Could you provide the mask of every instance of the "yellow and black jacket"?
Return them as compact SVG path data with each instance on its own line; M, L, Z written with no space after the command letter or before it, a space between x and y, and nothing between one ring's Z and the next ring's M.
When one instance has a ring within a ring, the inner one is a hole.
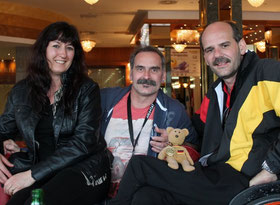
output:
M232 92L230 112L223 128L221 123L223 110L224 101L223 82L219 79L213 83L204 99L200 108L193 117L193 123L200 136L202 137L201 152L202 160L205 155L204 165L210 165L216 163L227 163L237 170L250 177L258 173L261 169L261 164L265 159L274 173L280 174L280 141L279 143L280 125L280 62L269 59L259 59L257 55L253 52L248 51L245 55L239 68L234 88Z

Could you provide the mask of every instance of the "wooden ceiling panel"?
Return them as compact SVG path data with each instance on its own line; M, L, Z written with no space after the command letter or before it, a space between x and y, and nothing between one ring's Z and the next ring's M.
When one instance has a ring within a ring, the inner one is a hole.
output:
M24 28L12 26L0 25L0 35L3 36L17 37L21 38L36 39L41 31L41 30L36 29Z

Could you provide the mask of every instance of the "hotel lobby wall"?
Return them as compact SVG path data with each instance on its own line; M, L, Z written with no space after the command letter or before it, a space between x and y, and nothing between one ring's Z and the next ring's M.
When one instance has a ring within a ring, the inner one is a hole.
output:
M16 50L16 82L20 81L21 80L26 77L26 71L28 64L30 56L30 48L28 47L17 47Z
M111 47L107 47L99 48L97 47L92 49L92 51L88 53L85 53L86 63L86 64L90 66L105 65L115 65L113 66L120 65L126 65L128 62L129 64L129 59L131 52L135 49L132 47L121 47L117 48Z
M109 66L109 67L116 66L125 66L125 84L128 85L130 84L129 74L130 72L130 67L128 66L129 62L130 54L133 52L134 48L132 47L124 47L112 48L114 47L108 48L109 47L103 48L97 48L92 48L94 49L90 52L85 54L86 64L90 67L98 67L98 66L102 67Z
M0 103L0 116L3 113L7 98L7 96L9 92L13 86L13 84L0 84L0 100L1 98Z

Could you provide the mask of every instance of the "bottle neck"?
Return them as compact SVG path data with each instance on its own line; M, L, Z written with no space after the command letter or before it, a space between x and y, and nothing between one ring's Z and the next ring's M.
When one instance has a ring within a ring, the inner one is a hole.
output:
M36 190L32 190L32 200L31 205L42 205L44 204L43 199L43 190L41 189L34 189Z

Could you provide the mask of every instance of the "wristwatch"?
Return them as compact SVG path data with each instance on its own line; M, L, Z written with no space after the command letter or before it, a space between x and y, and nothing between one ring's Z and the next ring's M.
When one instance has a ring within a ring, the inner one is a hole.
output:
M266 159L262 164L262 169L267 171L272 174L275 174L273 172L268 165L266 161Z

